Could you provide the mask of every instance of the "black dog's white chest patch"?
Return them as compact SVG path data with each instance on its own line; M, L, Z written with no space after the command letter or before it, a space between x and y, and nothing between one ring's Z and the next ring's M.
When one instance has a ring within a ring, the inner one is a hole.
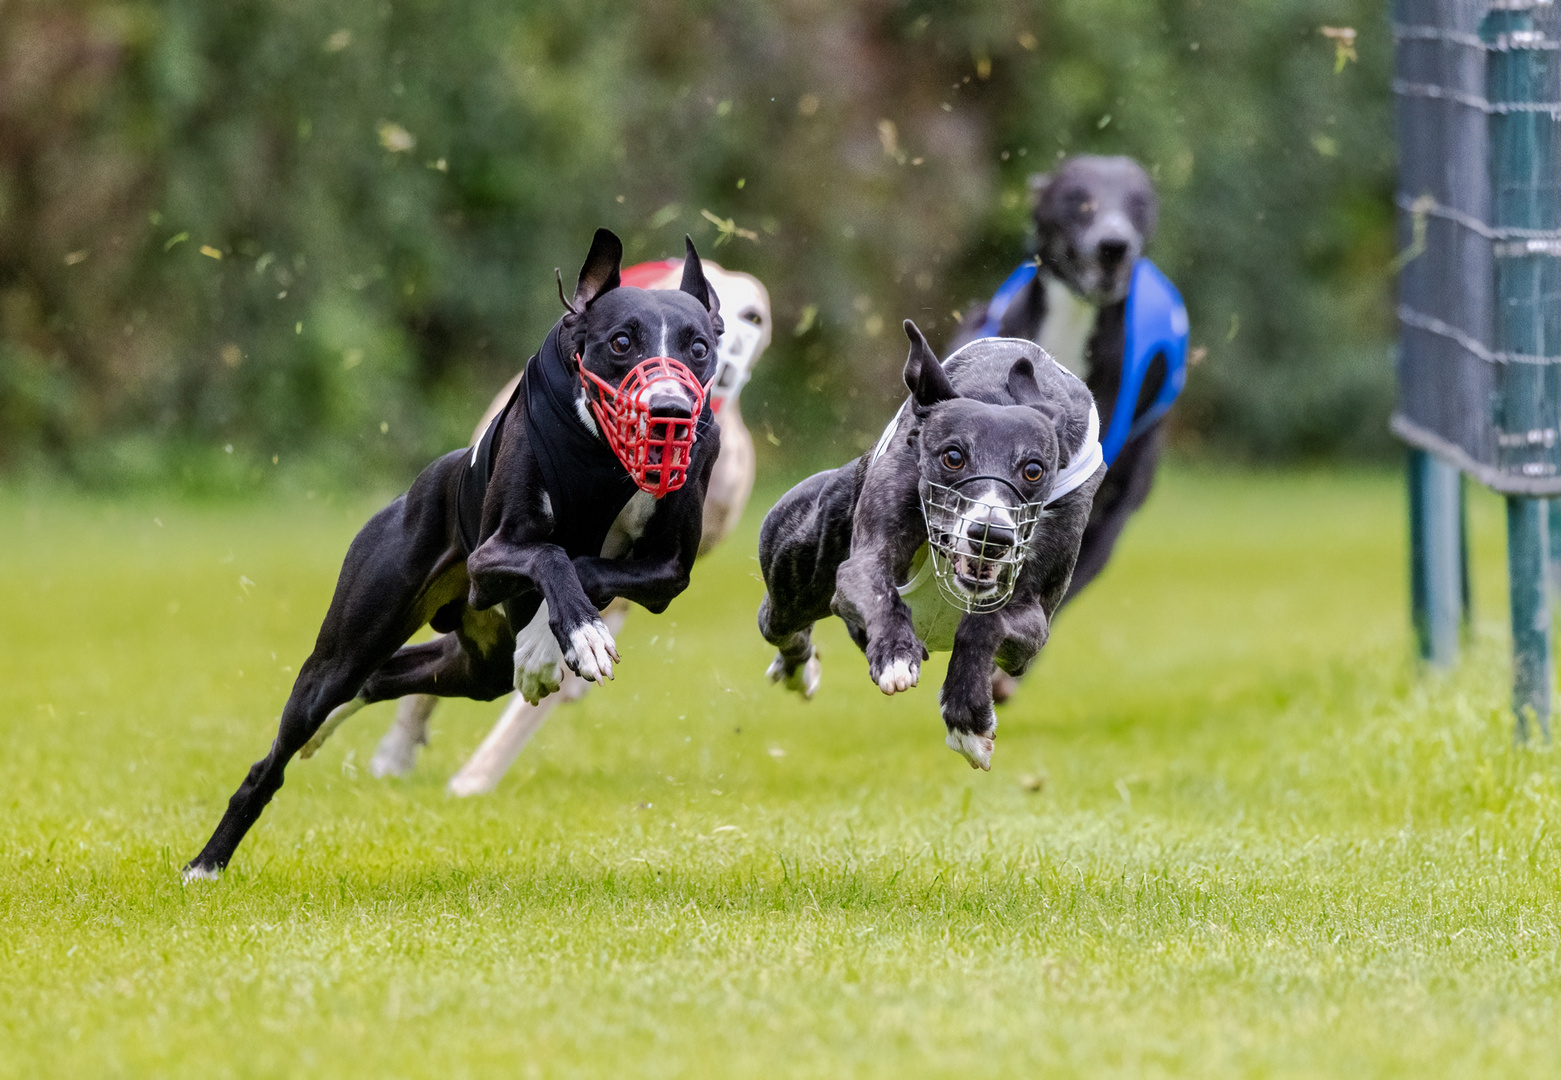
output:
M1082 379L1088 377L1087 346L1098 316L1098 308L1082 299L1056 277L1043 271L1041 276L1046 292L1046 314L1041 327L1037 343L1063 366Z
M644 491L639 491L625 504L610 528L601 550L601 556L605 558L621 558L627 555L645 531L659 504L655 497Z

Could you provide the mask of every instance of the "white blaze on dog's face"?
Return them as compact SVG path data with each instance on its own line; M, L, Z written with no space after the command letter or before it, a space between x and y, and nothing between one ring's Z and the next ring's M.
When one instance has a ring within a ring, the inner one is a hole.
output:
M1027 406L999 406L957 398L933 409L923 422L918 438L922 497L927 516L930 543L950 562L958 588L978 598L1010 590L1027 552L1029 536L1058 471L1058 448L1055 432L1042 414Z
M1117 303L1126 297L1133 269L1157 223L1157 201L1149 177L1135 161L1126 157L1079 156L1063 162L1054 173L1031 178L1034 221L1043 265L1080 296L1096 306Z
M703 384L714 376L717 334L704 307L688 294L673 290L614 289L597 300L587 314L595 331L585 346L581 364L610 386L620 386L632 370L645 360L663 356L682 363ZM690 417L695 402L688 388L674 377L650 377L636 391L634 399L657 415Z

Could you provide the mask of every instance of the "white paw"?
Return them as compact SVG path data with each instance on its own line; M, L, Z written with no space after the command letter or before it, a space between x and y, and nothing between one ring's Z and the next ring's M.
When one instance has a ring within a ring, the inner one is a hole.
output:
M182 883L188 884L193 882L214 881L219 880L220 872L214 868L204 867L199 867L191 865L184 868L181 872Z
M946 745L966 759L974 770L978 768L985 771L990 771L990 764L995 742L995 727L990 735L979 735L961 730L949 730L946 740Z
M517 655L514 677L515 690L530 704L535 705L558 690L564 678L564 671L561 660L555 657L539 663L522 663Z
M358 698L353 699L333 709L325 720L299 752L300 759L308 759L315 755L328 738L349 718L365 706L366 702Z
M514 686L525 700L534 705L549 695L558 690L563 680L562 653L548 623L548 609L545 601L529 624L517 635L514 656Z
M370 763L370 773L374 778L405 777L413 771L420 741L402 725L396 724L388 731L379 744Z
M784 660L779 653L767 669L766 676L771 682L782 683L786 689L800 693L806 700L810 700L816 693L821 681L821 662L818 654L815 650L803 665L787 674Z
M905 691L916 686L919 679L919 662L905 659L897 659L884 668L878 679L878 685L881 691L887 695Z
M568 666L584 680L599 683L613 678L613 663L620 659L611 633L606 624L599 619L594 619L571 632L569 646L564 658Z

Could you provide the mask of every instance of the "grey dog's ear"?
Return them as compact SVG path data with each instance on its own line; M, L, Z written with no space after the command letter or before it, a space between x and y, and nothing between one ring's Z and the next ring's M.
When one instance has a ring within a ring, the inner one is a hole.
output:
M1029 356L1021 356L1008 371L1008 394L1019 405L1038 405L1046 399L1041 396L1041 386L1035 379L1035 365L1031 363Z
M583 313L587 306L603 294L620 286L619 272L623 251L621 240L609 230L600 228L595 231L591 247L580 273L572 302L565 299L565 305L575 316Z
M691 237L685 235L686 253L683 273L680 285L681 291L689 294L702 303L713 318L719 323L719 315L720 305L718 295L705 276L702 263Z
M923 412L940 402L958 397L939 360L914 322L908 319L903 324L905 332L910 342L910 349L904 369L904 380L912 395L915 409Z

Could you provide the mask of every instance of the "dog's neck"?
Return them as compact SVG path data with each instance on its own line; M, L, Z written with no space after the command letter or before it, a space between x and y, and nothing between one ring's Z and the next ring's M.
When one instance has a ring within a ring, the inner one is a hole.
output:
M601 439L600 431L590 410L586 389L582 385L577 391L575 398L575 412L583 427L594 437Z
M1097 306L1080 297L1059 278L1043 265L1037 274L1045 290L1045 315L1040 328L1037 343L1082 380L1089 376L1088 343L1094 328L1098 312Z

